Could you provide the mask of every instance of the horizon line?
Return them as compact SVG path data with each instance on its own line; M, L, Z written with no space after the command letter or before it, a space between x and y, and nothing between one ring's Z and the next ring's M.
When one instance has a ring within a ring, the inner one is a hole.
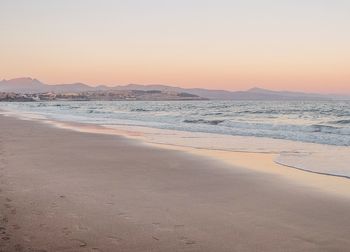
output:
M328 92L307 91L297 90L286 90L265 88L258 85L253 85L249 88L245 89L238 89L234 90L224 89L214 89L202 87L182 87L177 84L171 83L167 84L153 83L132 83L132 82L125 84L126 83L118 84L95 84L80 82L79 81L70 83L47 83L42 81L38 78L34 78L29 76L23 77L17 77L8 79L4 78L0 78L0 82L6 81L10 81L24 79L29 79L33 81L37 81L45 85L55 86L56 85L68 85L81 84L86 85L90 87L97 87L104 86L109 88L118 87L124 87L129 85L152 86L163 86L168 87L179 88L187 90L194 89L201 89L215 91L239 92L249 91L254 89L258 89L267 91L278 92L283 92L304 93L308 94L331 95L350 95L350 93L340 93L332 92L334 93Z

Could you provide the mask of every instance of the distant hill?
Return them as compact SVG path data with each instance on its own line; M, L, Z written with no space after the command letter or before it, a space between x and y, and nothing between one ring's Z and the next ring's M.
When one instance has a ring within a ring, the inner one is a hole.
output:
M119 90L140 90L145 91L156 90L169 92L170 91L181 93L187 93L214 100L321 100L344 99L350 99L350 96L330 95L315 94L298 92L282 91L275 91L258 88L257 87L244 91L211 90L199 88L189 89L164 85L146 85L132 84L121 86L109 87L101 85L101 86L94 87L81 83L49 85L43 83L36 79L28 78L15 78L17 79L5 80L0 81L0 92L31 93L43 93L47 92L62 93L96 91Z
M33 93L56 92L78 92L93 91L97 89L82 83L67 84L49 85L43 83L36 79L28 78L15 78L17 79L5 80L0 81L0 92L5 92L28 93Z
M130 85L120 86L114 87L114 89L123 90L160 90L164 91L185 92L189 93L205 98L213 100L329 100L350 99L350 95L348 96L332 95L328 95L308 93L285 91L274 91L255 87L245 91L238 91L216 90L204 89L200 88L188 89L182 88L163 85L148 85L128 84Z
M36 79L28 78L15 78L17 79L5 80L0 81L0 91L3 92L13 92L24 93L37 92L37 91L45 89L46 85L42 83Z

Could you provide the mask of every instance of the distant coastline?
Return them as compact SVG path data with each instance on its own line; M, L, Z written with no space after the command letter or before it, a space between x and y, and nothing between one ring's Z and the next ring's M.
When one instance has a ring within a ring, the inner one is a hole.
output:
M350 100L350 95L330 94L321 94L286 91L275 91L255 87L244 91L215 90L200 88L183 88L165 85L146 85L132 84L110 87L103 85L93 87L83 83L48 85L36 79L30 78L15 78L17 79L5 80L0 81L0 92L9 93L13 96L18 95L18 101L27 100L24 95L34 98L40 94L45 94L50 97L49 93L53 96L64 96L63 99L68 99L67 97L74 95L74 100L124 100L131 97L131 100L208 100L206 99L215 100L288 100L286 101L295 100L305 101L316 100Z
M145 91L137 90L116 90L114 91L100 91L78 92L69 92L57 93L53 92L41 93L12 93L4 92L0 93L0 102L25 102L48 101L134 101L169 101L173 100L177 101L196 100L209 100L192 94L181 92L182 93L174 92L167 92L156 90Z

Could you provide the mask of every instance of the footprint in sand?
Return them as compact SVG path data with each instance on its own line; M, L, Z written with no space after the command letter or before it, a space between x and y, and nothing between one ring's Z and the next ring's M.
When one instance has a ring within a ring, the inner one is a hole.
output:
M128 219L128 220L132 218L126 214L127 213L121 212L117 214L120 215L118 216L125 218L123 219Z
M87 245L88 244L84 241L80 239L70 239L73 241L77 242L80 248L81 247L86 247Z
M45 213L43 211L37 210L32 210L31 213L35 215L42 215Z
M157 228L159 227L161 223L159 222L153 222L152 225Z
M69 229L68 227L65 227L62 229L62 233L65 235L70 235L72 233Z
M157 237L155 236L154 236L152 236L153 239L157 241L161 240Z
M153 222L152 224L156 231L163 232L171 232L174 230L170 227L164 226L161 226L161 223L157 222Z
M57 208L58 206L59 205L55 202L51 203L51 205L52 208Z
M28 235L26 234L22 236L24 241L29 242L30 242L36 238L36 237L32 235Z
M16 224L15 224L11 226L14 228L12 229L18 230L22 228L18 225Z
M6 241L10 240L10 237L9 236L5 236L1 238L2 240Z
M89 228L80 224L76 225L75 226L76 230L81 231L88 231L89 229Z
M194 245L197 243L195 241L183 236L184 237L180 237L180 240L186 245Z
M107 237L113 244L118 245L120 244L121 241L122 243L123 239L116 236L109 236Z
M24 250L22 246L23 245L17 244L14 246L15 251L16 251L20 252Z
M182 229L186 226L184 225L174 225L174 228L175 230Z
M5 203L4 206L9 209L10 208L13 206L9 205L11 204Z

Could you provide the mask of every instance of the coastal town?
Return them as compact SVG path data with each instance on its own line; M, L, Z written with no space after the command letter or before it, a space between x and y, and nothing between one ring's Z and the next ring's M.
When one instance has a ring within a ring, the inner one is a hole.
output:
M108 101L139 100L156 100L208 100L206 99L192 94L181 92L168 92L156 90L142 91L144 90L113 90L111 91L99 91L77 92L73 92L57 93L53 92L39 93L26 93L4 92L0 92L0 101L5 102L24 102L47 101Z

